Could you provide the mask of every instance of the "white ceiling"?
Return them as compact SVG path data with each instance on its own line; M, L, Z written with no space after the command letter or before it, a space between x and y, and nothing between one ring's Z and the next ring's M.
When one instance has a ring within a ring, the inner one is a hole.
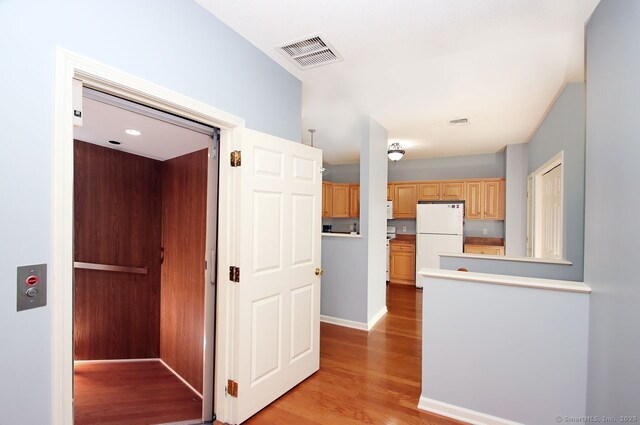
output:
M162 161L170 159L208 147L212 139L207 135L173 124L91 99L83 96L83 126L74 128L74 138L86 142ZM139 136L132 136L125 133L124 129L136 129L143 133ZM107 142L111 140L121 141L122 145L114 145Z
M280 64L303 82L303 141L309 141L308 128L316 128L315 145L324 149L324 157L328 163L358 162L362 116L370 115L389 130L390 141L400 141L407 149L406 159L495 152L508 144L528 142L555 97L566 82L583 81L584 25L600 0L324 0L195 0ZM345 58L341 62L301 71L275 49L277 45L320 33ZM447 121L467 116L472 124L462 127L450 127Z

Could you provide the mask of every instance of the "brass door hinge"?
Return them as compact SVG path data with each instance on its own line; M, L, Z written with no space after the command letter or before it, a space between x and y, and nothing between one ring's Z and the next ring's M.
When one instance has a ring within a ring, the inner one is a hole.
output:
M238 383L232 380L228 380L227 383L227 394L230 396L238 398Z
M230 163L231 167L237 167L241 166L241 151L232 151L230 155Z
M229 280L233 282L239 282L240 280L240 268L235 266L230 266L229 271Z

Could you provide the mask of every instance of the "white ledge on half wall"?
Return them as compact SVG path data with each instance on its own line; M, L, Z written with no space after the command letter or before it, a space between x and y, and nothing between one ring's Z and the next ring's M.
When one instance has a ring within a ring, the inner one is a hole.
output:
M336 233L327 233L323 232L322 234L321 232L322 237L330 237L349 238L361 238L363 237L359 234Z
M464 258L469 258L486 259L508 261L521 262L542 263L549 264L568 265L572 265L571 261L563 259L550 259L530 257L518 257L498 255L481 254L461 253L440 253L439 256L451 257Z
M529 288L591 294L591 288L587 285L581 282L545 279L515 276L490 274L437 269L423 268L418 271L419 276L425 277L490 284Z

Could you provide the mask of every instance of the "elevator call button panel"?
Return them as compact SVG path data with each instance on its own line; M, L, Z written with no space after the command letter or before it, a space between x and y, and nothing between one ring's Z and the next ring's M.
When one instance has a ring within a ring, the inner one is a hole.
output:
M39 265L19 266L17 269L17 311L46 306L47 298L47 290L46 286L47 280L47 264L37 264Z

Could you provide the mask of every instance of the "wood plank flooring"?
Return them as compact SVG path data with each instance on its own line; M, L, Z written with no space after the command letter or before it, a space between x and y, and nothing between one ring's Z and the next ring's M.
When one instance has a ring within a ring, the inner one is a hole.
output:
M143 425L182 421L201 418L202 400L162 364L157 361L143 362L101 363L76 363L74 369L74 425L110 424L129 425Z
M321 323L321 365L319 371L250 419L246 423L251 425L282 424L310 425L315 424L413 424L455 425L463 423L416 409L421 390L421 330L422 292L412 287L391 284L387 290L387 303L389 312L369 333L343 327Z

